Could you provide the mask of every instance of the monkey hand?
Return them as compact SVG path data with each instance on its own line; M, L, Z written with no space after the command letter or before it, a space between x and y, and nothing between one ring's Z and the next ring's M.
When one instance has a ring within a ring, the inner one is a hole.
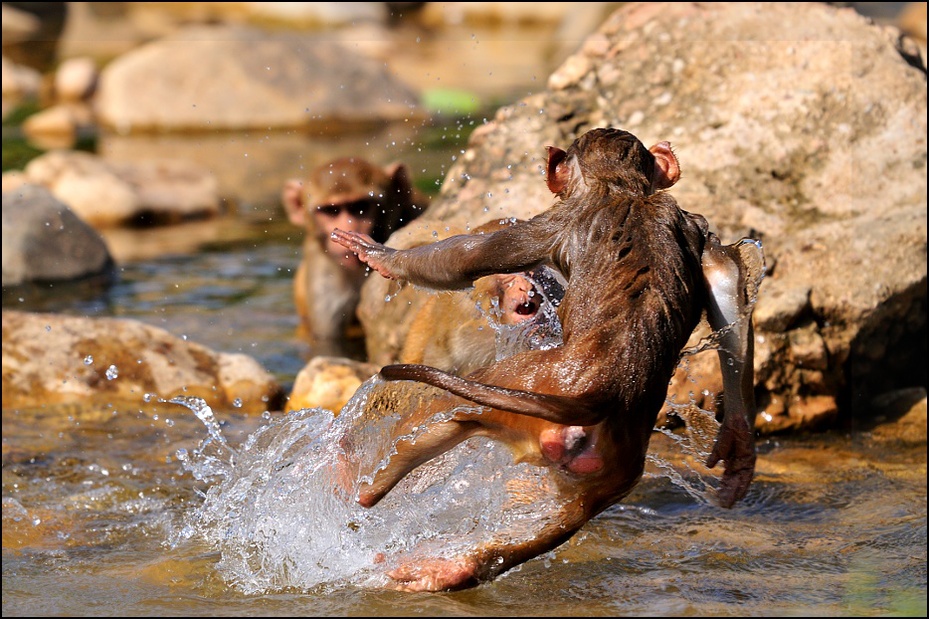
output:
M379 273L384 277L390 279L395 279L399 277L386 265L386 260L395 250L375 241L369 235L335 229L331 234L331 238L336 242L357 254L360 260Z
M427 559L415 564L405 564L391 571L386 574L396 582L395 589L402 591L428 591L432 592L457 590L477 585L477 576L478 566L475 560L465 557L452 558L454 559L436 558Z
M725 417L712 450L706 462L707 468L713 468L721 460L725 462L725 468L717 496L720 506L727 508L731 507L746 494L753 477L756 459L756 455L753 432L746 418L740 415L733 415Z

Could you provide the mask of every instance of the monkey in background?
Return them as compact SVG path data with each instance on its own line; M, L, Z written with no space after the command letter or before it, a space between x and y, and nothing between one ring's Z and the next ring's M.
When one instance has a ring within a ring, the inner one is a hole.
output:
M294 279L294 299L303 332L315 343L324 349L331 346L333 352L342 352L344 341L360 341L362 333L356 314L360 290L365 278L366 267L353 253L331 240L331 232L337 228L367 235L379 242L385 242L391 233L419 216L428 204L428 199L415 189L406 164L396 163L381 167L357 157L343 157L315 167L305 182L294 179L286 181L282 191L281 200L290 222L305 231L301 261Z
M503 532L493 541L451 557L435 557L400 566L388 573L402 590L453 590L475 585L562 544L593 517L624 498L642 477L650 436L684 345L704 314L720 339L719 354L724 386L724 416L706 466L726 463L716 500L727 508L746 495L755 467L752 303L764 266L760 245L749 241L723 246L702 216L683 211L666 191L680 176L679 164L666 141L647 149L633 134L616 129L594 129L577 138L567 150L549 146L546 183L557 199L550 209L531 219L486 235L461 235L409 250L394 250L357 233L334 231L333 237L383 276L434 288L460 289L489 274L526 271L544 264L554 267L568 280L558 313L564 330L561 347L521 352L461 377L424 365L383 366L379 375L388 381L412 380L445 389L447 394L405 412L395 432L394 454L359 491L358 503L371 508L412 470L475 435L504 442L517 460L551 469L554 487L534 489L538 496L551 498L558 507L537 522L534 537L521 539ZM460 406L469 402L484 406L479 415ZM421 428L414 441L403 439L416 427Z

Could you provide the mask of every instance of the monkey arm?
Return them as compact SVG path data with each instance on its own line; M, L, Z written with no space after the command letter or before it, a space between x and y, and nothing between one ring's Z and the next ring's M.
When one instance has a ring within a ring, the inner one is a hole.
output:
M604 420L608 411L602 407L593 406L593 402L582 396L566 396L513 389L473 381L429 366L414 364L397 364L383 367L379 374L387 380L412 380L436 386L481 405L533 417L560 424L585 426L594 425Z
M376 242L369 236L337 229L332 234L333 240L356 253L362 261L386 278L407 280L412 283L436 289L462 289L470 287L476 279L496 273L509 273L531 270L551 257L551 236L544 232L545 228L530 220L487 234L472 234L456 235L434 243L403 250L393 249Z
M706 463L711 469L721 460L725 461L725 469L718 494L719 503L724 507L730 507L745 495L753 478L756 456L754 441L755 400L754 395L752 309L757 286L763 273L763 254L759 244L746 240L723 247L716 236L711 233L703 255L703 269L708 292L707 314L710 325L720 336L718 351L722 373L724 394L723 401L724 418L714 445Z

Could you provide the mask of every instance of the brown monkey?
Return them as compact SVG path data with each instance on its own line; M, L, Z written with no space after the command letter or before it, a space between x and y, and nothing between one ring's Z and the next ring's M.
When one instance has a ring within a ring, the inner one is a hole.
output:
M559 312L563 328L563 346L544 350L532 350L508 357L462 378L422 365L386 365L379 374L387 380L411 379L443 388L449 393L405 414L395 437L425 423L428 430L413 441L397 440L393 457L358 494L362 506L374 506L406 473L472 436L486 436L508 444L516 459L553 469L554 487L536 492L552 494L560 506L553 518L541 523L531 539L506 536L454 557L430 559L389 572L399 588L410 590L442 590L469 587L562 544L595 515L624 498L641 478L651 433L681 351L704 312L720 336L719 352L724 379L724 419L706 465L712 468L722 459L726 463L717 498L727 508L745 495L753 475L755 461L751 310L749 272L761 259L760 245L748 242L723 247L702 216L683 211L665 190L679 179L679 164L665 141L647 150L633 134L616 129L594 129L577 138L567 150L548 147L547 184L558 200L547 212L491 234L455 236L430 245L397 252L360 235L336 230L333 237L384 276L438 288L462 288L491 273L524 271L549 263L563 274L568 282ZM485 407L478 415L458 411L430 424L433 413L452 410L469 400Z
M424 364L461 375L465 375L496 360L498 352L498 332L528 321L536 321L526 339L558 336L540 315L545 302L557 307L564 292L558 279L548 267L541 267L530 273L495 274L477 279L470 290L434 292L417 312L411 324L399 356L400 363ZM486 234L516 223L515 219L495 219L474 229L471 234Z
M381 168L358 157L345 157L317 166L306 181L290 180L285 183L281 199L290 222L305 230L302 259L295 276L294 297L302 328L315 341L333 343L346 337L358 339L362 331L355 312L367 268L354 254L331 240L331 233L336 228L365 234L380 242L385 241L392 232L416 218L427 205L427 200L413 187L407 167L399 162Z

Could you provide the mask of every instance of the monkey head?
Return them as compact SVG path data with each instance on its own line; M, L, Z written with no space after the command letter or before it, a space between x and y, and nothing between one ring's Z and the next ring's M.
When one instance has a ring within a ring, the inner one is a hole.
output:
M679 163L667 141L662 141L647 149L638 138L626 131L613 128L601 128L589 131L574 141L567 151L554 146L548 146L547 183L550 191L562 198L583 191L596 184L620 186L629 191L641 192L644 196L670 187L680 179Z
M315 239L331 258L345 268L354 271L362 270L364 266L353 253L331 240L331 232L337 228L369 235L381 243L397 228L407 223L421 212L423 204L418 204L407 167L400 163L380 167L358 157L344 157L316 166L305 183L291 180L286 183L282 195L282 201L291 222L306 229L308 235Z

